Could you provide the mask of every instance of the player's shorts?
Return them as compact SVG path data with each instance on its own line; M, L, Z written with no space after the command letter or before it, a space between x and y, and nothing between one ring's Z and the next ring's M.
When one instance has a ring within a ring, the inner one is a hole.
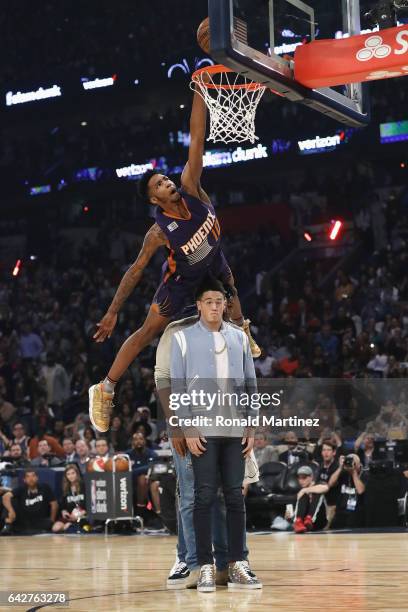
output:
M227 261L221 249L215 256L210 265L199 274L190 278L181 276L176 272L166 280L163 278L153 298L152 307L162 316L170 318L175 318L181 315L187 306L195 303L194 293L196 289L202 280L207 274L211 274L225 285L233 285L233 279L232 273Z

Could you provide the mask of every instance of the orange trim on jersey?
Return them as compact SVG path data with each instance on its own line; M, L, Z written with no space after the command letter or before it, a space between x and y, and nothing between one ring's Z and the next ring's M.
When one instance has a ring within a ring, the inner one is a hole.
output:
M214 225L212 229L212 233L216 240L218 240L220 236L221 232L220 224L219 223L217 219L216 219L214 223Z
M164 215L170 218L180 220L186 221L191 220L192 215L188 208L187 204L183 198L182 197L182 201L189 215L189 217L188 218L184 218L179 216L171 215L163 211L163 215Z
M174 258L174 250L170 250L170 253L167 259L169 269L165 276L163 280L163 282L167 282L168 279L175 273L177 264Z

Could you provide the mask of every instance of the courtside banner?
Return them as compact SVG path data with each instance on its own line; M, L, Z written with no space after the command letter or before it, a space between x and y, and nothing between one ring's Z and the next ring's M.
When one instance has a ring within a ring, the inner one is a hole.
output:
M297 81L310 88L330 87L343 84L399 77L408 75L408 24L397 27L391 28L368 34L353 36L343 39L314 41L308 44L297 46L295 53L295 62L294 74Z

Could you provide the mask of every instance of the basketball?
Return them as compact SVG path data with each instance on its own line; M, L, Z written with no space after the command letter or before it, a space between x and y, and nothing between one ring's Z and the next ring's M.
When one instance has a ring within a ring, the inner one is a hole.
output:
M117 472L121 472L128 471L129 469L129 463L127 459L123 457L118 457L115 461L115 468ZM105 470L111 472L113 471L113 459L109 458L105 465Z
M197 31L197 41L202 50L207 53L210 53L210 34L209 19L207 16L201 23Z
M101 472L105 471L105 467L106 463L103 457L97 457L95 458L90 460L87 465L87 471L90 472L95 472L93 471Z

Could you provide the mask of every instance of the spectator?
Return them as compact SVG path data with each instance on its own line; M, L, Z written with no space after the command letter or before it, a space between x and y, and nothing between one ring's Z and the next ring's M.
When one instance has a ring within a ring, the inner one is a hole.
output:
M330 443L334 447L335 451L335 458L337 459L343 452L343 448L342 441L338 432L334 431L329 428L325 428L322 432L313 453L313 459L320 464L322 463L322 454L323 444Z
M337 487L338 491L335 515L332 524L332 529L352 528L364 526L364 503L365 483L366 477L362 470L360 460L356 454L351 454L346 457L342 455L339 459L339 467L331 476L329 482L329 488Z
M61 465L61 460L56 457L56 456L51 454L51 449L50 445L46 439L41 439L38 444L38 456L31 461L31 467L53 467Z
M47 403L54 408L61 409L62 405L67 401L70 395L70 388L68 375L64 367L60 364L56 362L55 354L52 352L47 352L46 364L41 369L41 376L44 378L47 396Z
M132 470L136 483L136 502L138 507L145 507L147 503L149 486L147 475L149 467L155 460L157 456L155 452L147 447L146 440L141 432L133 434L132 439L132 448L127 452L132 462Z
M84 440L80 439L75 442L75 448L77 459L76 457L76 462L82 475L84 475L86 471L88 462L90 457L90 452L89 448L87 444Z
M263 464L279 460L278 459L278 454L276 449L272 445L268 444L268 442L266 434L262 432L255 433L254 445L254 449L253 449L258 466L261 467Z
M336 454L338 450L336 443L333 443L333 439L325 439L323 442L321 447L320 468L318 477L318 481L329 486L330 478L338 468L338 462L336 458ZM329 487L325 495L327 520L329 527L334 517L338 491L337 487Z
M374 446L374 442L375 438L373 434L366 434L361 440L361 436L356 440L355 447L355 451L359 457L362 468L364 470L368 469L373 459Z
M76 464L68 464L65 469L64 473L62 486L63 490L63 495L59 505L60 517L52 527L52 531L56 533L67 531L73 524L78 522L85 517L86 513L85 493L85 489L79 469Z
M120 416L117 415L112 418L111 426L108 434L109 442L111 446L116 451L124 451L128 446L129 440L129 436L122 424L122 420Z
M49 485L39 483L36 471L30 468L26 468L24 478L24 485L16 488L11 491L4 494L2 500L6 513L5 524L1 532L2 535L9 535L15 533L50 531L56 519L58 509L58 505L53 492Z
M90 380L87 373L85 363L81 360L73 370L70 385L70 408L73 413L72 419L78 411L80 411L87 406L88 394L88 389L90 385Z
M351 331L352 336L355 336L355 330L354 323L351 317L347 315L344 307L340 306L337 312L337 316L333 318L331 323L333 331L341 341L345 334Z
M0 392L0 417L3 422L7 424L11 421L16 412L16 407L11 404L8 400L7 402L2 392Z
M308 454L306 450L298 447L298 438L295 432L290 431L285 434L284 438L284 442L287 446L287 450L279 454L279 461L285 463L289 466L300 461L308 461Z
M145 437L149 440L152 441L157 439L157 428L156 424L152 421L150 409L146 406L138 407L137 411L139 414L139 424L147 424L150 428L150 433Z
M20 445L16 443L11 443L9 454L6 460L10 460L13 464L14 467L19 468L25 468L30 466L30 463L27 458L25 454L23 453Z
M63 446L64 454L64 461L68 464L73 462L77 460L77 455L75 450L75 446L73 441L72 438L64 438L62 446Z
M335 293L335 298L337 302L341 302L341 301L350 299L353 295L355 287L354 286L350 279L343 271L338 271L337 287Z
M43 343L39 335L32 331L32 327L29 323L24 323L21 328L21 332L19 341L20 351L22 358L27 360L30 359L38 359L43 351Z
M171 445L169 440L168 431L164 430L160 432L158 440L158 448L162 450L171 450Z
M105 438L100 438L96 440L95 447L95 452L96 456L101 457L105 460L109 459L109 457L111 457L113 453L109 450L109 444L107 439Z
M325 505L324 500L324 494L328 492L329 488L327 483L321 483L315 484L314 480L313 471L310 466L305 465L298 468L297 473L298 483L301 488L297 494L297 501L294 514L293 528L296 533L303 533L307 531L320 530L324 528L327 522Z
M375 372L379 377L383 377L387 370L388 362L388 356L385 352L383 347L380 345L375 346L375 352L373 357L369 361L367 364L367 369Z
M322 326L322 331L316 334L315 343L320 346L322 350L324 355L327 355L328 359L332 362L336 359L337 355L338 347L339 342L337 337L331 332L331 328L330 324L326 323Z
M146 422L138 420L137 420L135 421L134 421L131 428L132 436L136 433L141 433L145 439L146 441L146 445L151 449L152 443L150 439L152 431L150 425Z
M94 429L88 426L84 428L83 433L83 438L87 444L89 448L91 453L95 453L96 451L96 437Z
M35 459L39 454L38 446L40 440L46 440L50 448L50 452L51 452L62 460L64 457L64 451L62 447L58 442L55 437L48 434L42 433L41 432L30 439L29 446L28 454L31 460Z
M4 353L0 352L0 376L4 382L3 392L6 399L11 400L13 393L13 371L10 365L6 359Z
M16 422L13 426L12 431L13 435L12 440L13 443L19 444L22 450L23 454L28 455L30 439L26 434L24 425L20 422Z
M263 348L260 358L256 362L255 367L256 365L256 372L258 376L269 378L267 377L273 377L273 373L272 369L273 365L276 361L272 356L266 353Z
M4 431L5 429L4 422L3 424L1 417L0 420L0 456L5 455L10 446L11 442L9 438L6 435Z
M57 439L58 443L62 445L63 440L65 436L65 424L63 420L62 419L58 419L54 421L53 432L52 432L55 438Z

